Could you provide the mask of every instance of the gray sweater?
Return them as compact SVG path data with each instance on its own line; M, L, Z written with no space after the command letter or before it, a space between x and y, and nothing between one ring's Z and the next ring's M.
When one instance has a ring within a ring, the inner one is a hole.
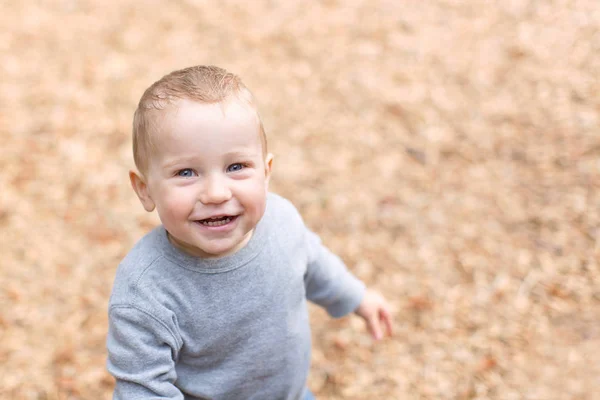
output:
M158 227L139 241L122 262L117 271L109 306L108 370L117 379L113 399L130 400L145 399L269 399L301 399L304 394L310 359L311 340L306 298L322 306L332 317L341 317L355 310L364 296L364 285L348 272L342 261L323 246L317 236L306 228L299 214L290 202L274 194L269 194L265 213L248 244L236 253L219 259L203 259L191 256L171 246L163 227Z

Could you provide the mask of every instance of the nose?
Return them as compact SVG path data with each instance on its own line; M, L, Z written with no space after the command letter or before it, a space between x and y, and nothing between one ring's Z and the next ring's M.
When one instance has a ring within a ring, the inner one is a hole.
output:
M232 196L231 189L226 185L225 178L214 175L207 176L201 192L199 198L200 201L204 204L219 204L228 201Z

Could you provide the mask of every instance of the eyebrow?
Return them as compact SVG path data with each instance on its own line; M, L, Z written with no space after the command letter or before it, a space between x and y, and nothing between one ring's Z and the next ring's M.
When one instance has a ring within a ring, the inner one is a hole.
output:
M255 156L259 154L261 152L254 150L232 150L232 151L225 153L224 156L243 157Z
M176 166L183 165L196 161L198 157L193 155L189 156L179 157L175 159L167 161L161 164L161 167L167 169L172 168ZM223 156L232 158L239 157L253 157L261 155L261 151L253 150L233 150L224 154Z
M175 166L187 164L195 160L196 157L192 156L188 156L190 157L183 157L165 161L165 162L161 164L161 168L167 169L175 167Z

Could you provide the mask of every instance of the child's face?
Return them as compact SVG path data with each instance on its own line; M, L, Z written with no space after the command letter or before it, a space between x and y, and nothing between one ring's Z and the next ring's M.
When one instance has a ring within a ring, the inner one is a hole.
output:
M254 228L264 213L272 159L272 155L264 155L256 113L250 107L233 100L225 104L202 104L185 100L168 112L162 127L157 135L145 182L139 177L140 185L133 184L146 209L150 211L155 207L163 224L170 235L172 243L190 254L203 257L218 257L233 253L243 247L251 237Z

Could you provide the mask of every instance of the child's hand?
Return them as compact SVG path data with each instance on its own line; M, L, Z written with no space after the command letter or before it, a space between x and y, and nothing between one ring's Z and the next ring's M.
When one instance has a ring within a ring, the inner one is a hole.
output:
M389 305L385 300L378 292L367 290L361 303L355 311L355 313L364 319L367 325L369 331L375 340L379 340L383 338L383 330L385 329L387 336L393 335L392 318Z

